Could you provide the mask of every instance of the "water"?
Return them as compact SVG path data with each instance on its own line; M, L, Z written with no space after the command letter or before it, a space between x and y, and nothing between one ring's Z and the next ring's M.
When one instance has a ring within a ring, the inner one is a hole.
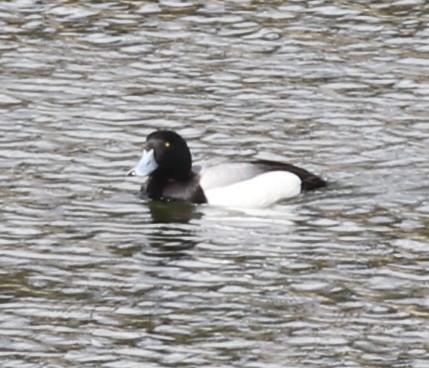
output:
M425 1L316 1L144 2L122 1L46 1L19 0L0 3L0 195L0 353L1 367L271 367L427 367L429 363L429 242L429 123L429 8ZM145 202L137 198L140 180L123 176L135 163L145 136L157 127L175 129L187 138L196 162L224 156L287 160L323 175L331 186L262 210L241 211L176 203Z

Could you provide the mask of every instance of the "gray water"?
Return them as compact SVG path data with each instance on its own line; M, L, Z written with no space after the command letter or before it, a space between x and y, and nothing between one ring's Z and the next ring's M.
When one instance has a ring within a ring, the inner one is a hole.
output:
M424 1L173 1L54 1L19 0L0 2L0 364L1 368L66 367L132 368L137 367L385 367L428 368L429 362L429 5ZM306 194L262 210L237 211L201 205L151 202L137 198L141 180L123 176L136 162L146 135L159 127L177 130L188 140L196 162L219 157L286 160L320 174L330 182L329 188Z

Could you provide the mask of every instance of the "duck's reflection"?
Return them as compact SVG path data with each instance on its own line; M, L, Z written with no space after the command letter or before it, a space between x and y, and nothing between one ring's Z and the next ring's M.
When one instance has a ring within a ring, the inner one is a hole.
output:
M158 250L162 256L171 256L173 252L176 256L181 251L193 248L198 242L195 233L195 228L189 223L193 220L198 220L203 216L199 206L188 202L178 201L148 201L147 203L153 223L156 224L150 237L150 245Z
M199 206L185 201L161 201L153 200L147 202L148 207L153 221L155 223L176 223L185 224L189 222L194 219L199 219L203 216L200 210L199 212Z

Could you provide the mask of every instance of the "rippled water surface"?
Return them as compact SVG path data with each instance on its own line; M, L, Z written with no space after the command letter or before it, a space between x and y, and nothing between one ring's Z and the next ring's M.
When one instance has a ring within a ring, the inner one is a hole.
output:
M429 5L424 1L169 1L56 1L18 0L0 2L0 234L0 367L100 367L104 368L165 367L429 367ZM196 161L226 156L286 160L323 175L331 186L262 210L241 211L180 203L152 203L137 198L140 180L123 176L136 163L145 135L157 128L175 129L187 138Z

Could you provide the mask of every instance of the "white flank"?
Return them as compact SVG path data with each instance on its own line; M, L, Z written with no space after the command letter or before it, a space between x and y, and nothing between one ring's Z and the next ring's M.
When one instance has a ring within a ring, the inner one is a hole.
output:
M203 189L209 204L220 206L244 208L258 208L268 206L282 199L290 198L299 194L301 190L301 181L299 177L293 173L282 171L274 171L259 175L251 179L246 180L233 184L222 187L209 189Z

